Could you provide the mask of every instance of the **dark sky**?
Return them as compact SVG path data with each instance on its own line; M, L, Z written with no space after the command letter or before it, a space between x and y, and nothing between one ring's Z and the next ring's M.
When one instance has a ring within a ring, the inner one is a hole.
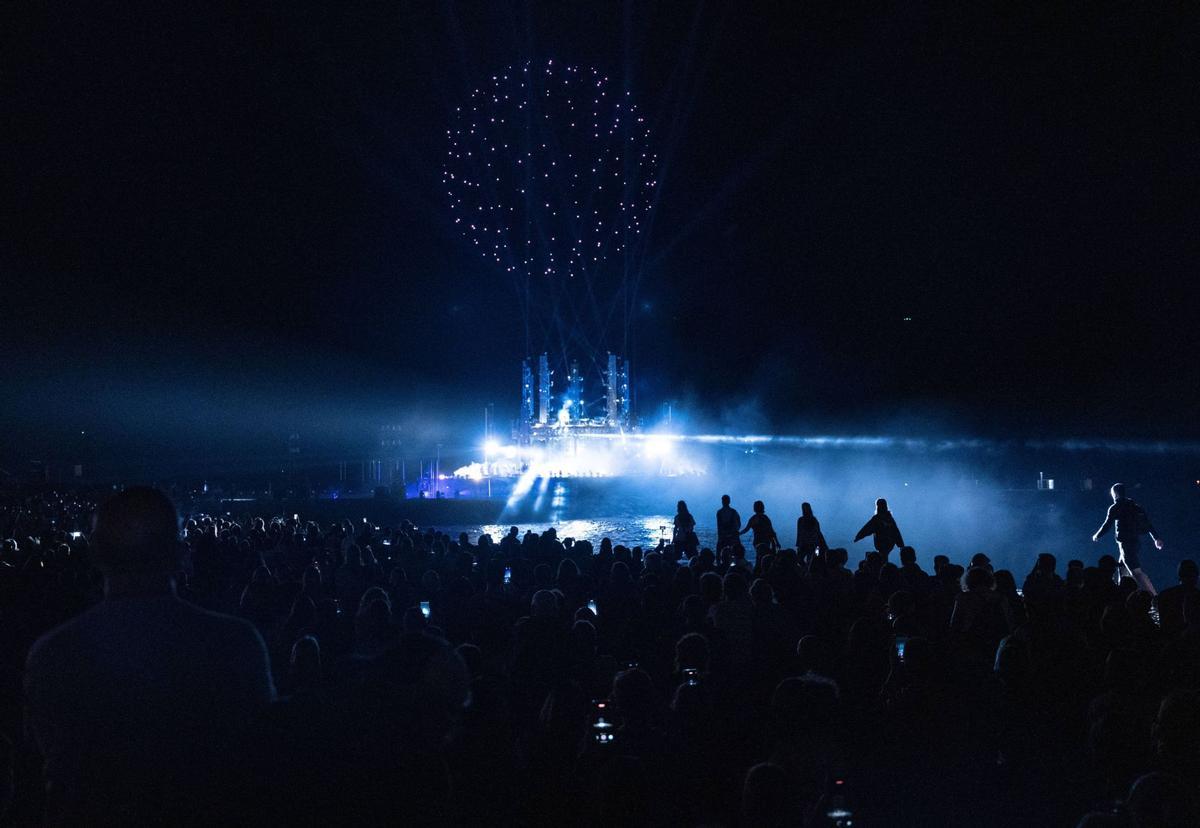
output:
M598 67L631 87L668 160L643 283L637 357L643 407L667 398L690 399L716 418L722 410L754 406L767 426L859 427L921 417L959 430L1145 436L1189 433L1197 403L1195 359L1199 157L1195 10L1140 9L1133 4L1042 4L987 13L899 4L872 14L850 14L839 4L658 3L331 4L323 9L285 2L228 12L196 4L30 4L6 10L2 46L4 216L3 388L0 424L29 447L89 427L125 442L179 447L193 432L265 437L344 411L370 422L377 407L477 409L486 401L513 416L521 336L511 285L479 261L453 232L438 183L449 115L480 79L506 64L549 57Z

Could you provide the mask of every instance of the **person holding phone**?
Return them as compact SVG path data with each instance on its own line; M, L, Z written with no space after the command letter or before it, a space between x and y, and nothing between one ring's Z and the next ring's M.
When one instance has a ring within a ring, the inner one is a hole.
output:
M696 541L695 527L696 521L689 511L685 501L681 500L677 502L677 512L673 519L672 546L678 558L680 552L686 553L689 558L695 555Z
M805 502L801 504L802 515L797 519L796 549L801 561L808 561L818 553L822 554L828 548L818 520L815 516L810 503Z

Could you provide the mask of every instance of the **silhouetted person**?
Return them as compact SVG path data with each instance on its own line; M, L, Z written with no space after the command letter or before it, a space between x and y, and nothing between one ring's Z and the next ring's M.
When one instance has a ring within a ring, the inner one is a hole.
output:
M889 510L885 498L879 498L876 502L876 512L859 531L854 539L855 543L868 536L873 536L874 548L881 553L886 564L890 550L896 547L905 545L899 529L893 516Z
M796 550L802 561L814 556L818 551L822 553L828 548L819 523L813 513L811 504L804 502L801 506L802 514L797 520Z
M677 506L677 511L673 522L672 543L677 556L682 550L689 558L695 554L697 544L694 530L696 521L689 511L685 501L679 500Z
M1178 584L1165 589L1155 597L1155 605L1158 610L1161 627L1165 634L1172 635L1185 627L1183 606L1188 597L1196 593L1198 580L1200 580L1200 568L1193 559L1183 559L1178 565L1177 570Z
M730 504L730 495L722 495L722 507L716 512L717 540L717 551L719 555L725 548L737 545L740 531L742 527L740 515Z
M1140 828L1180 828L1200 824L1200 813L1192 791L1184 780L1177 776L1161 772L1153 772L1139 777L1132 785L1126 799L1126 806L1134 820L1134 824Z
M1063 594L1065 587L1064 581L1056 572L1056 558L1050 553L1040 553L1037 558L1035 564L1023 584L1024 597L1026 601L1058 601Z
M778 539L769 517L765 513L765 506L762 500L754 502L753 507L754 513L738 534L744 534L748 531L752 532L753 545L756 551L763 545L773 548L779 546Z
M1154 595L1156 591L1152 583L1140 566L1140 534L1149 534L1156 548L1161 550L1164 544L1155 531L1144 509L1134 501L1126 496L1124 484L1115 483L1110 490L1113 503L1108 510L1105 521L1091 539L1096 542L1113 528L1119 552L1119 566L1123 575L1129 575L1138 582L1139 587Z
M175 596L175 575L181 563L178 516L167 496L151 488L132 488L112 497L97 510L92 538L94 561L105 577L104 601L39 639L28 656L25 679L29 726L45 762L48 822L66 824L212 823L229 821L238 796L236 770L248 724L275 697L266 646L249 622L200 609Z
M793 786L784 769L777 765L766 763L761 763L750 768L746 775L743 787L741 805L741 824L747 828L767 828L771 826L797 825L800 821L793 804Z

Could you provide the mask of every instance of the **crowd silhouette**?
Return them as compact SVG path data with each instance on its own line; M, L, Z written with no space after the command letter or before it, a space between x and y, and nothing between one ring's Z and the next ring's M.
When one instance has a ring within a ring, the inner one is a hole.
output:
M718 550L698 547L695 518L680 501L671 540L646 549L512 529L500 539L348 520L324 524L294 516L179 515L165 494L132 487L99 503L61 492L26 493L3 501L0 565L0 812L9 823L91 824L792 825L1000 825L1179 826L1200 824L1200 567L1185 559L1176 584L1153 596L1132 575L1140 517L1123 505L1114 517L1123 561L1104 554L1093 564L1037 553L1027 574L995 569L985 552L958 563L939 553L925 570L882 500L858 538L872 536L875 546L851 566L847 548L828 544L810 503L800 506L795 548L785 548L759 501L745 525L727 497L716 515Z

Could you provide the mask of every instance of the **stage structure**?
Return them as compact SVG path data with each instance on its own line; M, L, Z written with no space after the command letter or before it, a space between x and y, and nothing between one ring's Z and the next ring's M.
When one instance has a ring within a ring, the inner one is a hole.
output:
M662 423L646 432L633 415L630 398L631 370L628 360L609 352L603 362L606 370L600 381L589 383L576 361L571 363L563 379L557 381L546 353L534 359L525 359L521 366L520 417L513 425L511 442L502 442L485 433L484 459L456 469L453 477L474 480L510 479L512 496L521 499L536 485L544 489L548 481L569 478L605 478L653 475L678 476L704 473L704 466L695 453L684 449L685 437L662 429Z
M513 438L516 445L562 448L565 443L598 436L609 438L634 433L629 396L630 372L628 361L608 352L602 388L589 388L576 360L571 362L565 380L556 391L547 353L538 357L536 397L539 403L534 411L533 369L529 358L522 363L521 400L521 419L514 425Z

